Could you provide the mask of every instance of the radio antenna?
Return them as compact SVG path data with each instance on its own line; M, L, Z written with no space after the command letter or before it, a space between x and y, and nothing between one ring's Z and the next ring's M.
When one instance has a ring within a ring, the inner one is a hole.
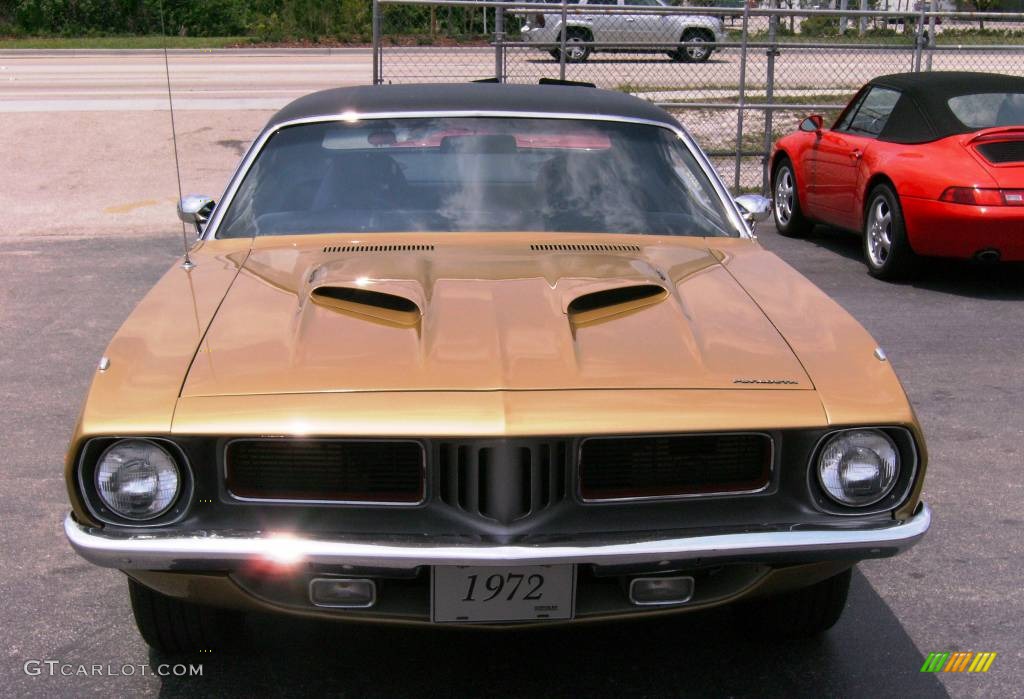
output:
M159 0L159 7L161 30L163 41L163 51L167 92L171 125L172 137L178 196L178 202L182 200L183 195L182 190L179 158L177 142L173 102L169 69L168 48L168 39L165 28L163 0ZM181 266L184 270L189 271L195 266L190 257L187 229L184 221L181 221L184 252L184 260Z

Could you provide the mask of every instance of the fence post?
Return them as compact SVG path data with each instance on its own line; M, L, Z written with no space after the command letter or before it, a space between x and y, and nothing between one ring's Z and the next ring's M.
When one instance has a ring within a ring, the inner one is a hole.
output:
M562 0L561 5L561 29L559 59L559 79L565 81L566 46L567 24L567 0Z
M380 13L378 0L372 0L371 28L372 36L372 83L375 85L381 84L382 80L381 71L381 48Z
M765 110L764 119L764 139L762 161L762 193L769 194L770 184L770 155L773 142L773 130L774 110L771 108L774 102L774 79L775 59L779 52L776 45L779 16L774 14L769 17L768 42L766 73L766 102L769 108ZM777 0L769 0L768 7L774 10L778 5Z
M913 72L921 72L921 67L922 47L925 22L925 14L927 6L926 2L922 1L920 14L918 15L915 42L913 61Z
M499 83L505 82L504 65L504 9L501 7L495 7L494 27L495 45L495 77Z
M736 151L734 171L734 189L737 194L740 188L743 147L742 139L744 123L746 76L749 30L750 4L744 1L744 8L742 24L740 71L738 90L738 107L736 137Z
M927 43L928 47L927 60L927 66L926 70L930 72L932 69L932 65L934 50L935 45L936 47L936 20L935 16L930 16L928 19L928 39Z

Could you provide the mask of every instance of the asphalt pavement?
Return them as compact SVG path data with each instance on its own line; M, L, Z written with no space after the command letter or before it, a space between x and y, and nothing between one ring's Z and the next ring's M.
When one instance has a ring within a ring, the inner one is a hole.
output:
M766 229L760 240L838 300L874 334L903 380L925 428L931 461L923 495L935 511L933 529L921 544L897 559L866 562L858 567L845 616L819 641L767 641L750 638L721 610L646 622L511 632L445 631L250 619L251 643L239 652L192 657L186 663L202 663L202 676L162 677L151 674L166 660L150 654L133 627L123 575L96 568L72 554L59 525L68 508L60 469L63 452L98 358L110 338L141 296L180 254L181 232L172 214L176 191L167 114L128 103L104 112L78 108L0 111L0 452L5 460L0 469L0 626L4 651L0 696L207 696L338 694L348 696L802 696L815 697L1024 696L1024 592L1022 588L1024 389L1021 350L1024 333L1024 269L937 261L913 284L892 285L873 280L865 274L856 237L823 229L807 240L787 240ZM185 191L218 191L267 114L267 109L207 108L181 111L178 122ZM0 100L87 100L86 90L156 90L155 66L125 70L112 63L110 73L36 75L34 91L46 81L72 80L47 88L61 95L13 95L0 83ZM997 651L988 674L930 674L918 672L928 652ZM339 76L331 65L320 72L276 71L264 89L306 91ZM197 89L246 91L252 84L224 82ZM236 93L201 98L235 100Z
M0 382L3 408L0 412L0 520L5 563L0 569L0 620L5 650L3 695L161 694L165 696L340 693L351 696L679 696L683 695L776 696L1020 696L1024 657L1021 629L1024 607L1020 573L1022 559L1021 444L1024 385L1019 346L1024 333L1024 276L1019 268L938 262L914 285L891 285L868 278L859 259L856 238L824 230L810 240L790 241L768 231L760 239L836 298L874 333L903 379L925 428L932 459L923 495L935 510L935 525L924 541L904 556L860 565L845 616L819 641L767 642L747 637L726 612L716 611L649 622L516 632L455 632L251 619L252 645L234 654L189 658L204 665L202 677L162 677L121 672L124 665L159 665L133 629L124 578L116 571L96 569L73 555L59 525L66 509L60 459L90 377L106 342L136 302L180 252L179 232L171 225L158 235L79 238L0 238ZM999 653L988 674L935 675L918 672L928 651L995 651ZM58 660L76 670L79 664L111 666L120 676L50 676L32 660Z

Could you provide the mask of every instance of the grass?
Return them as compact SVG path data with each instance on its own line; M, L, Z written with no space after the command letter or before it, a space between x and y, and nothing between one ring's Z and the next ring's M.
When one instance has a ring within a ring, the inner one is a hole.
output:
M13 49L161 49L165 44L165 38L159 35L147 35L145 36L120 36L72 38L68 37L34 37L24 38L0 37L0 50ZM170 48L222 48L251 45L255 42L252 38L243 36L225 37L189 37L171 36L166 38L166 45Z

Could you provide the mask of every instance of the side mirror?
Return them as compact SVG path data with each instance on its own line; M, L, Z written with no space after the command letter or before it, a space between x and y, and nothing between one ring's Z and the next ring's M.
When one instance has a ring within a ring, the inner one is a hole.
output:
M806 132L816 133L821 131L823 127L823 116L816 114L807 117L799 124L799 131Z
M760 195L752 194L747 194L736 197L735 202L739 208L743 219L750 225L752 230L755 228L757 223L766 220L771 215L772 209L772 204L770 200Z
M201 234L215 206L215 200L209 196L189 194L183 197L176 206L179 219L184 222L195 226L197 236Z

